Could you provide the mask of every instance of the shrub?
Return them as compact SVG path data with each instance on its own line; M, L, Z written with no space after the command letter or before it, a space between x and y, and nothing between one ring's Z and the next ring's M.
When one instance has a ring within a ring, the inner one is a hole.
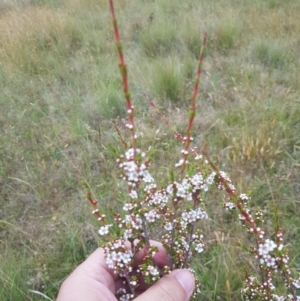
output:
M175 137L182 145L181 158L169 174L167 184L160 186L154 179L150 171L150 160L145 152L140 149L134 118L134 109L129 90L127 71L125 62L112 0L109 0L120 62L120 68L123 84L128 120L126 125L129 135L124 137L118 129L118 134L126 149L124 154L118 156L117 162L121 178L128 188L128 201L124 204L122 213L115 213L114 224L107 224L104 216L96 207L97 202L88 190L88 199L95 208L93 212L101 223L99 234L107 238L106 242L103 246L108 266L123 278L128 286L128 290L120 289L117 293L121 300L132 300L136 295L136 290L139 284L139 276L143 277L145 282L151 284L172 270L179 268L190 268L194 265L192 260L195 256L203 253L206 245L203 229L209 218L208 212L210 193L215 190L219 191L223 196L223 207L236 218L245 231L248 238L249 245L242 248L256 258L258 269L250 271L250 267L245 266L245 284L241 291L242 300L299 300L296 292L300 287L300 279L294 278L288 265L289 259L287 250L283 243L283 232L278 223L278 215L275 220L275 232L271 235L264 231L264 215L262 210L250 207L250 196L244 193L238 193L229 176L218 168L211 160L205 147L200 151L192 145L192 131L196 110L196 103L206 41L206 34L204 37L198 63L197 74L188 117L186 135L182 136L179 132L173 129L169 121L159 110L153 101L149 99L150 105L155 109L162 120L173 132ZM168 256L168 265L159 268L154 259L154 255L158 252L158 247L150 242L152 238L160 240ZM146 256L133 275L134 255L141 250L145 250ZM117 238L111 240L110 228L115 229L116 225L120 227ZM198 280L193 296L195 300L200 292L200 284ZM278 284L281 278L284 285Z

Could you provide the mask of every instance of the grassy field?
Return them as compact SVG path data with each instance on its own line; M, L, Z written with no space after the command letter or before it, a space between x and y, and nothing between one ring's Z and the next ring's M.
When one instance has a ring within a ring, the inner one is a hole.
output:
M112 123L113 119L123 131L126 114L108 4L106 0L0 0L0 255L0 301L54 300L61 283L71 270L99 245L98 226L85 195L83 183L87 182L99 200L101 210L110 216L126 197L126 191L121 193L112 145L120 152L122 147ZM203 0L117 0L115 4L129 72L131 90L136 110L137 131L143 148L155 150L152 166L153 173L163 182L168 171L178 159L181 146L147 103L143 91L153 98L178 131L183 132L188 121L187 114L203 32L207 31L208 39L193 136L198 147L207 144L211 158L220 168L231 175L238 191L251 193L253 207L261 206L266 215L265 227L272 236L276 209L280 217L279 222L284 230L294 272L300 272L300 57L300 0ZM253 260L240 246L249 240L241 228L221 209L222 198L213 195L207 205L211 219L204 228L208 242L206 252L194 264L202 283L201 300L239 300L241 283L245 266L255 268Z

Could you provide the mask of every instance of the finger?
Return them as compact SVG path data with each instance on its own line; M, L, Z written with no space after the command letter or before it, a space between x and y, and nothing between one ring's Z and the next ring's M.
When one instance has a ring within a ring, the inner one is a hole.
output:
M62 301L71 300L73 301L82 300L99 301L99 295L101 295L103 301L116 301L115 294L116 287L121 285L115 280L119 277L113 273L107 266L105 261L103 249L99 248L91 254L82 264L77 267L69 277L65 280L60 289L57 301Z
M158 247L158 252L154 255L153 259L158 268L160 269L167 265L168 265L168 256L166 252L161 243L153 240L150 240L150 245ZM146 248L142 249L136 253L134 263L134 269L137 269L138 267L142 262L146 255L147 255L148 251ZM143 277L139 276L138 278L139 284L138 288L135 292L139 295L141 294L148 289L151 285L147 284L144 280ZM135 275L135 270L134 273Z
M102 282L103 284L102 277L99 278L99 275L103 274L105 275L105 279L109 279L108 275L114 280L115 280L119 277L112 271L114 270L109 269L106 263L105 259L104 250L101 248L99 248L93 252L77 269L81 269L92 278L96 279ZM103 283L106 284L108 283Z
M153 240L151 240L150 243L153 247L154 246L158 247L158 251L154 256L153 258L158 267L161 268L168 264L168 256L161 243ZM134 266L135 268L139 266L142 262L142 261L147 254L148 250L145 248L143 248L136 253L135 257Z
M187 301L191 296L193 292L195 284L195 280L193 275L187 270L183 269L179 270L175 270L170 273L162 278L146 291L141 295L134 300L137 301L150 301L154 300L167 301Z

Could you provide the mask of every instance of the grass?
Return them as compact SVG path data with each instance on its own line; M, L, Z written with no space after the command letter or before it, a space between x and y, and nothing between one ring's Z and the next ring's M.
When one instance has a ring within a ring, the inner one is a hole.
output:
M106 1L89 0L65 1L7 1L0 4L0 206L0 299L5 301L46 300L40 293L54 300L59 286L68 273L98 246L97 224L90 212L83 185L86 180L99 200L103 211L110 217L116 206L120 206L126 196L119 192L114 150L121 153L122 148L111 121L114 120L123 132L125 114L111 22ZM300 22L298 15L299 1L223 1L156 1L118 0L116 6L130 76L132 96L135 102L138 133L145 150L151 147L153 154L153 168L163 183L169 170L178 159L180 146L169 131L147 104L143 91L153 98L179 131L183 131L187 121L187 112L202 33L207 30L209 38L194 130L195 143L200 147L206 142L213 161L230 173L239 191L251 191L253 206L262 206L269 218L266 227L272 233L275 207L279 211L281 224L285 230L285 243L289 245L293 266L299 271L300 226L299 221L300 170L299 166L300 150L299 58L298 58ZM221 199L211 195L208 207L213 218L205 227L209 250L194 264L204 285L201 300L238 300L244 263L250 267L254 264L240 247L248 238L221 208Z

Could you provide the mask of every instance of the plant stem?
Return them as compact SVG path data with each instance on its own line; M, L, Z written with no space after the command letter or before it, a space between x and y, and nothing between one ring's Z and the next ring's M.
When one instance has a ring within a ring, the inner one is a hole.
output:
M200 78L201 77L203 61L204 57L204 52L206 45L207 38L207 34L205 32L204 34L198 62L198 66L195 83L189 114L189 119L186 137L185 138L185 146L183 154L182 174L183 176L186 167L186 163L191 141L192 141L191 133L195 116L196 114L196 103L198 94Z
M111 14L113 23L115 40L116 40L117 47L119 58L119 66L122 78L123 86L123 90L126 102L128 118L128 124L127 128L129 129L131 133L132 143L132 147L135 153L136 151L136 138L134 126L134 106L132 105L130 92L129 91L128 76L127 67L125 63L120 36L118 28L117 19L116 19L114 7L113 0L109 0Z

